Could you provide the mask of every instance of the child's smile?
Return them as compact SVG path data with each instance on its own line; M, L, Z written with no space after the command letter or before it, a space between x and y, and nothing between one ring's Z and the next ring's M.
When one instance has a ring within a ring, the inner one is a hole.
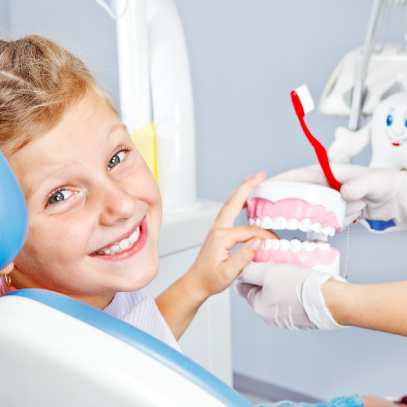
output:
M134 147L130 137L114 111L103 103L87 97L67 111L58 125L17 152L9 160L26 196L29 214L29 231L25 246L15 261L15 268L12 274L13 281L17 288L30 287L39 287L71 294L88 303L107 305L115 292L136 290L146 286L158 272L158 237L161 224L161 200L157 184L143 159ZM94 296L94 300L82 297Z
M118 238L113 242L105 246L90 254L90 256L98 256L100 259L108 261L117 261L132 256L142 249L147 240L148 234L146 216L141 221L136 224L131 230Z

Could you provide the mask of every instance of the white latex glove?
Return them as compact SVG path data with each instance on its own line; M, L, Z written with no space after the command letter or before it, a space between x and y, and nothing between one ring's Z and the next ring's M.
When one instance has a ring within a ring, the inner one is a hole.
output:
M251 262L242 272L235 282L235 287L239 294L247 299L256 314L263 318L268 324L278 326L282 328L300 330L325 329L333 329L341 327L333 318L327 309L320 286L330 279L345 282L341 277L327 273L322 273L300 265L283 263L282 264L260 263Z
M407 172L381 168L374 168L355 165L335 164L331 164L333 174L339 183L343 184L341 188L341 193L344 199L348 202L346 210L345 222L345 226L351 223L357 218L375 220L382 220L387 221L391 219L398 225L407 225ZM307 182L327 186L329 186L320 166L314 165L289 171L272 178L274 180L283 180L301 182Z

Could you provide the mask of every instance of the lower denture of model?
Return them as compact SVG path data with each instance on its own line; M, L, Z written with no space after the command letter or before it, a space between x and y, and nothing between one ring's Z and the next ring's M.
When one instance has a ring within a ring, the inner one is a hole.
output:
M270 239L265 241L263 246L257 253L253 261L256 262L281 263L288 263L299 264L308 267L317 269L320 271L334 271L339 268L339 251L331 247L328 243L318 242L301 241L296 238L290 241L283 239Z
M315 241L302 241L295 239L290 241L283 239L273 239L265 240L262 247L255 256L253 262L284 263L291 263L298 264L321 271L339 273L339 263L340 253L327 242L329 236L334 236L335 232L341 232L342 228L335 212L329 212L323 205L313 205L301 199L295 198L282 199L274 202L261 197L255 197L249 200L247 207L247 213L249 220L249 224L255 224L265 229L280 230L284 229L293 230L297 229L307 233L308 237Z

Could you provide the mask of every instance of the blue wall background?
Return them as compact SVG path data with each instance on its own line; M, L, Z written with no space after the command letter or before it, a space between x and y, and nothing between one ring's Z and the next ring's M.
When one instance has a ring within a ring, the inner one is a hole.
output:
M301 131L290 102L289 92L303 83L307 83L315 99L319 97L327 80L344 53L362 44L372 1L367 0L315 1L289 0L175 0L183 22L190 56L196 113L198 193L203 198L224 201L232 190L249 174L264 171L270 176L291 168L316 163L315 155ZM270 327L254 315L243 299L232 293L233 325L233 358L235 371L245 375L324 399L351 392L398 396L406 392L405 367L407 360L405 338L353 328L330 332L292 332ZM30 33L46 35L60 42L91 66L118 99L118 85L115 22L92 0L73 0L66 2L51 0L0 0L0 25L5 35L16 37ZM405 279L407 274L405 248L407 241L405 234L371 235L360 226L354 226L351 233L350 282L370 283ZM306 117L308 125L323 144L328 145L333 141L334 129L347 121L313 113ZM389 35L391 41L401 41L405 11L397 7ZM371 153L367 150L354 162L367 165ZM335 237L335 245L344 253L345 235ZM237 223L243 224L246 220L241 216Z

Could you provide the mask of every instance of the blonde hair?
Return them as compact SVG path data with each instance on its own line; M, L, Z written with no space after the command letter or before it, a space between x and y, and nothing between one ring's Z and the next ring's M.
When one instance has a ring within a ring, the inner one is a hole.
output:
M0 149L5 154L11 154L17 151L37 137L47 132L57 125L67 109L88 94L113 108L109 98L86 67L83 62L63 48L52 41L40 36L33 35L14 41L8 41L0 40Z

